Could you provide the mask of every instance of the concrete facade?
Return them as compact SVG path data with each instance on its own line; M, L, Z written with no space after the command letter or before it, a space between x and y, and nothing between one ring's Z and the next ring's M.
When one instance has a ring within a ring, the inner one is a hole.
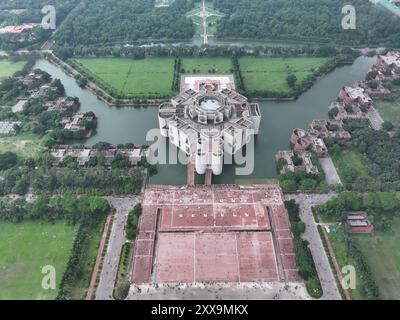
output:
M223 169L223 158L225 153L233 155L245 145L251 141L252 136L258 134L261 117L261 113L258 104L248 102L247 98L234 91L233 76L219 76L214 75L210 76L182 76L181 93L169 102L162 104L159 108L158 120L161 133L164 137L168 137L170 142L180 149L194 162L197 174L203 174L210 169L215 176L221 174Z

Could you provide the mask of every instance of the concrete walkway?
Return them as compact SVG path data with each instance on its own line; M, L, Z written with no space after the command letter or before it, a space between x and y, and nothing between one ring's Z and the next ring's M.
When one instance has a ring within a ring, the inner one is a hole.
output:
M300 210L300 216L302 220L306 225L306 231L302 237L310 243L310 247L323 290L323 295L320 299L329 300L340 300L341 298L340 294L336 285L336 281L333 273L321 239L311 209L315 205L324 203L338 194L332 192L328 194L286 194L284 199L289 200L294 199L299 204Z
M134 196L132 197L106 197L112 207L116 209L106 254L104 258L103 266L101 271L99 284L98 285L96 295L96 300L113 300L113 291L118 270L118 266L122 247L126 240L124 232L128 214L135 204L139 202L139 197Z
M320 158L319 161L323 170L325 174L325 179L327 183L327 184L331 185L338 184L342 184L341 180L339 176L332 160L329 156L328 158Z

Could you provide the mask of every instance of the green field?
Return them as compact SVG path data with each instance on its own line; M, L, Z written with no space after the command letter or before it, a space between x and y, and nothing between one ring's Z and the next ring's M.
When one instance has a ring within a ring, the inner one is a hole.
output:
M184 69L184 73L194 73L195 70L199 74L207 74L211 73L222 74L227 74L231 73L232 66L230 58L222 57L215 57L211 58L182 58L182 68Z
M393 123L394 124L400 124L400 97L394 101L390 101L376 100L374 103L374 105L379 112L382 117L384 121L388 121Z
M337 227L337 234L329 233L328 235L338 263L341 268L346 265L355 265L354 259L349 255L346 247L344 231L341 227ZM362 287L357 285L361 280L358 276L356 279L356 289L348 289L351 299L358 300L366 299L363 295Z
M250 92L259 91L273 91L277 92L290 93L291 91L285 80L290 72L297 77L299 83L306 77L314 73L316 69L328 61L328 59L324 58L305 57L297 58L286 58L264 57L243 57L239 59L240 68L244 79L244 83L246 90Z
M78 59L74 60L79 66L84 68L85 72L94 77L99 85L105 89L110 88L122 95L136 97L163 96L173 96L171 88L174 70L174 58L149 58L136 60L121 58L100 58L98 59Z
M400 292L398 289L400 286L400 250L397 248L400 240L400 218L396 217L392 222L390 230L380 231L375 231L370 234L351 234L352 239L356 241L357 245L362 252L365 259L379 288L380 296L383 299L400 299ZM340 266L349 265L355 265L354 259L348 254L345 242L345 236L343 228L339 226L336 234L329 233L329 238L335 253L336 258ZM352 299L365 299L357 282L362 281L357 277L356 286L356 290L349 290ZM328 222L324 218L323 222Z
M15 153L23 157L32 157L38 154L38 152L42 151L45 149L41 142L45 139L39 136L32 133L28 133L24 132L16 135L1 137L0 142L0 153L2 153L10 151Z
M67 225L63 222L58 222L54 224L30 221L16 224L12 223L0 223L0 299L54 299L57 295L57 290L44 290L41 286L41 282L44 275L41 272L43 266L52 265L56 268L56 281L58 286L64 273L72 248L75 236L79 226L71 226Z
M361 178L368 177L368 174L366 168L363 163L360 155L354 151L350 151L346 150L341 152L338 154L332 154L332 159L340 177L345 182L353 182L353 180L357 180Z
M87 58L72 60L72 65L116 98L170 98L176 93L171 90L174 74L174 58L148 58L135 60L124 58ZM295 58L253 57L241 57L239 62L245 85L246 93L250 95L262 91L261 96L270 96L275 93L290 95L292 91L285 81L289 73L295 74L299 83L306 77L312 74L322 65L327 62L328 58L299 57ZM194 74L231 74L233 66L230 57L182 57L182 72Z
M400 218L396 217L393 221L391 230L387 231L377 232L370 234L360 235L354 236L369 265L378 285L382 299L391 299L400 300L400 252L399 248L400 238Z
M25 63L24 61L13 62L9 60L1 60L0 58L0 82L5 78L12 76L15 72L20 70L24 67Z

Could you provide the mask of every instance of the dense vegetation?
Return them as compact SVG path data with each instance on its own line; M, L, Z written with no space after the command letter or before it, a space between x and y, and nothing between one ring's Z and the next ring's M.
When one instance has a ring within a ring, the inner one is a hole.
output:
M64 19L67 15L81 0L52 0L50 3L46 0L2 0L0 3L0 26L15 25L26 23L40 23L44 15L41 13L41 9L46 5L53 5L56 9L56 21L58 26ZM51 30L45 30L40 27L36 27L31 31L26 31L21 34L4 34L0 35L0 49L7 50L15 50L23 48L38 49L41 43L47 39L51 33Z
M40 196L34 201L30 203L22 199L11 201L7 199L0 199L0 221L4 221L17 223L26 220L44 220L49 222L53 222L60 219L65 220L69 223L73 224L84 221L90 216L108 212L109 208L108 202L100 197L92 196L85 196L77 197L70 194L66 194L62 197L56 197Z
M332 156L340 159L347 150L351 150L360 155L361 163L362 168L358 169L353 162L342 162L342 167L340 171L341 176L345 183L346 188L361 191L379 191L400 190L400 134L398 131L392 138L386 130L375 131L367 125L354 123L350 123L345 126L352 136L352 139L347 142L339 141L335 143L331 141L326 142Z
M326 191L331 188L338 189L341 187L337 186L328 186L325 182L325 174L323 170L315 153L311 151L312 157L312 161L315 166L317 166L319 173L316 175L309 174L304 171L287 172L287 173L279 176L279 182L282 189L286 192L291 192L300 191L304 192L319 191ZM279 170L286 164L284 159L277 163L277 169ZM292 158L295 163L297 159L300 160L296 155Z
M330 215L335 217L338 221L345 221L346 217L342 212L351 211L367 210L376 230L386 230L390 229L391 222L394 217L397 216L400 209L400 192L393 192L373 192L364 194L360 194L355 192L346 192L342 193L337 197L333 198L324 204L317 207L318 211L323 215L328 216Z
M126 236L129 240L134 240L137 234L138 230L138 226L139 218L141 214L142 210L140 202L129 212L128 216L127 223L125 230Z
M400 24L395 15L379 10L366 0L354 0L350 4L356 8L357 22L355 30L343 30L341 24L342 17L345 16L340 12L343 6L349 4L348 0L304 0L300 1L284 0L212 0L216 9L226 14L217 25L217 36L225 38L274 39L305 40L327 41L334 40L351 44L370 44L387 43L395 46L400 44Z
M124 167L107 170L100 163L93 167L82 170L77 170L73 164L68 164L65 168L59 169L55 168L51 168L52 158L48 152L41 153L37 158L21 158L11 152L5 153L0 153L0 159L4 160L2 164L3 171L0 171L0 196L12 193L23 195L27 193L29 187L32 187L33 191L38 194L49 194L71 192L95 195L126 194L139 193L142 186L143 176L143 168L148 168L150 174L156 173L155 167L144 163L138 168L129 169Z
M400 192L384 192L361 194L354 192L345 192L323 204L315 207L313 211L319 213L324 216L334 215L338 221L346 221L346 216L342 213L349 211L368 210L369 217L372 218L374 225L376 231L386 231L391 229L391 223L393 218L398 215L398 211L400 208ZM362 292L368 299L376 299L380 298L379 290L369 266L363 253L359 247L358 241L345 231L344 236L344 246L347 256L354 260L356 269L362 282Z
M357 28L353 30L343 30L341 26L342 14L340 9L349 2L342 0L333 1L327 0L306 0L302 1L280 0L213 0L214 7L226 15L215 23L218 37L227 38L309 40L324 42L331 40L352 44L373 44L384 43L395 45L400 42L400 26L394 14L378 10L369 2L362 0L356 0L351 3L356 8L357 16ZM85 2L85 6L63 27L57 38L57 44L62 45L88 45L132 42L147 39L190 39L195 33L195 24L184 15L193 9L196 0L176 0L170 7L158 8L154 7L154 1L138 0L121 0L111 5L110 0L90 0Z
M136 41L140 39L187 39L192 37L195 32L195 27L191 20L184 15L193 8L194 1L182 0L176 0L170 7L154 7L154 0L120 0L116 2L108 0L87 0L85 4L63 27L57 36L57 44L62 45L88 45L99 44L103 45L113 42L118 42L123 43Z
M308 241L302 239L301 236L305 231L306 227L304 223L301 220L299 214L299 206L294 200L285 201L285 205L288 212L289 218L291 225L292 231L294 236L293 243L296 256L296 263L298 270L299 275L304 279L306 284L307 290L310 295L315 298L320 298L323 294L321 285L316 269Z

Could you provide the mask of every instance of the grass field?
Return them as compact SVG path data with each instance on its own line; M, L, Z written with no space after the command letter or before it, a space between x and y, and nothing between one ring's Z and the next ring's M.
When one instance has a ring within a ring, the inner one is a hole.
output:
M215 71L212 73L221 74L227 74L231 73L232 66L230 58L226 57L214 57L210 58L182 58L182 67L186 73L194 73L194 69L198 74L207 74L212 72L210 71Z
M299 58L285 58L263 57L243 57L239 59L240 68L244 79L244 83L246 90L250 92L257 91L263 91L291 92L290 87L286 84L286 79L289 73L296 75L299 83L307 76L313 73L319 67L328 61L328 59L324 58L303 57Z
M57 295L57 290L44 290L41 286L41 282L44 275L41 272L43 266L52 265L56 268L56 276L57 288L61 280L69 258L78 226L69 226L62 222L52 224L30 221L17 224L9 223L0 223L0 299L54 299Z
M340 155L336 154L332 154L332 159L340 177L343 181L348 183L353 182L354 178L357 180L364 177L368 177L367 171L363 163L360 155L353 151L341 151Z
M162 96L173 96L171 88L174 70L174 58L149 58L136 60L121 58L100 58L98 59L79 59L73 60L81 66L83 66L88 73L96 78L101 86L108 86L112 88L116 91L124 95L135 97Z
M13 62L9 60L4 60L0 59L0 82L5 78L12 76L15 72L20 70L24 67L25 63L24 61Z
M129 98L166 98L171 97L176 93L171 90L174 73L174 58L150 58L134 60L123 58L90 58L72 60L75 67L93 79L96 83L115 97L121 96ZM246 89L249 94L259 91L266 93L280 93L290 95L292 91L286 83L286 79L289 73L295 74L299 83L306 77L314 72L322 65L327 62L328 58L299 57L295 58L251 57L241 57L239 61ZM232 73L231 57L203 57L199 58L183 57L181 66L185 73L207 74L211 73L222 74L228 74Z
M382 299L391 299L400 300L400 252L399 248L400 238L400 218L396 217L393 221L391 230L382 232L375 232L371 234L360 235L354 236L368 263L378 285Z
M44 150L44 146L42 144L43 138L36 135L32 133L21 133L16 135L1 137L0 142L0 153L5 153L3 152L11 151L23 157L32 157L42 150Z
M85 299L87 291L89 287L90 281L98 252L98 250L102 234L103 234L104 226L106 217L105 216L97 222L95 226L89 228L90 236L87 240L85 247L84 245L83 253L81 257L80 266L81 276L77 281L70 285L71 299L76 300L81 300Z
M378 100L374 102L374 105L377 109L382 117L384 121L389 121L393 123L394 124L400 124L400 97L393 101L388 101Z
M355 261L348 253L345 242L345 238L344 230L340 227L339 227L336 234L330 233L328 235L338 263L341 268L346 265L355 265ZM358 300L365 299L362 292L362 287L357 285L358 282L359 284L361 280L358 276L356 279L356 289L348 289L351 299Z
M400 286L400 253L398 246L400 239L400 218L398 217L393 220L391 229L384 231L375 231L371 234L352 234L351 236L356 242L359 248L362 252L366 261L379 288L381 299L400 299L400 292L398 289ZM353 259L348 253L345 243L345 231L339 226L336 234L330 233L329 238L335 253L335 255L340 266L356 264ZM354 290L349 290L352 299L364 299L359 286ZM357 278L356 283L362 280ZM323 222L328 222L323 218Z

